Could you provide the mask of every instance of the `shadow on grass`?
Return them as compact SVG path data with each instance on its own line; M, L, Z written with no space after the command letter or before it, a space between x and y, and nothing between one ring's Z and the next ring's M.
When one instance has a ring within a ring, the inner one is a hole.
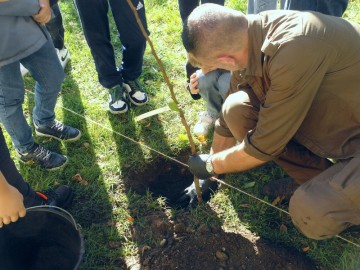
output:
M85 119L70 111L73 111L80 115L84 115L84 108L79 90L76 83L71 76L68 71L62 86L62 90L58 99L62 99L63 106L62 117L61 121L66 124L77 128L82 131L82 136L80 140L75 142L62 142L47 139L43 140L35 137L36 140L50 150L68 155L69 160L68 164L63 168L58 171L50 172L42 170L38 167L22 165L21 170L22 175L30 182L35 189L45 189L59 185L64 184L71 186L74 190L75 196L73 204L69 211L81 227L81 233L84 237L85 243L85 252L83 260L80 265L80 269L89 269L95 267L104 267L111 265L120 269L125 265L121 257L113 250L109 250L109 242L114 241L121 241L122 237L118 233L116 225L113 221L113 206L109 197L107 187L101 170L98 165L99 160L97 159L94 147L96 143L92 139L88 132L89 126ZM34 94L28 93L28 104L29 112L32 111ZM28 89L33 86L33 80L27 77L26 81ZM78 181L80 177L84 182ZM77 180L74 178L77 174Z

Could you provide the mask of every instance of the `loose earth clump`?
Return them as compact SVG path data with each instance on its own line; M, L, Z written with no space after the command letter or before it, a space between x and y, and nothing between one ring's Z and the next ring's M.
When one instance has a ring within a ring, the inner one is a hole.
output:
M142 214L142 220L141 224L134 223L132 231L133 241L139 243L139 254L140 260L137 266L132 265L129 269L163 270L180 269L189 270L234 269L266 269L307 270L316 269L316 265L304 254L288 247L277 245L261 238L255 234L246 230L226 231L223 227L221 221L215 222L205 222L201 220L197 220L186 209L170 217L163 211L149 211ZM133 183L137 192L144 193L148 188L156 196L167 197L170 207L177 206L171 203L174 199L173 195L181 191L192 183L193 177L186 167L164 160L160 160L148 167L141 173L133 173L128 180ZM212 211L209 205L202 205L200 210L210 214ZM152 239L152 246L142 245L150 235Z

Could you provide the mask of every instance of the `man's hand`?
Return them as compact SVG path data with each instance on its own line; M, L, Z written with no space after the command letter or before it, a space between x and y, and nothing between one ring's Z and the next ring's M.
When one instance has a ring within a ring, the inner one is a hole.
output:
M203 154L199 155L191 155L188 161L189 168L192 173L200 179L208 179L215 175L215 173L212 173L207 170L206 166L207 164L206 165L207 160L212 156L206 154Z
M180 207L185 208L189 207L191 208L196 206L198 201L197 196L195 185L193 182L192 184L185 189L178 197L175 201L174 204ZM209 200L211 196L210 195L214 193L217 189L218 187L218 183L214 181L209 180L205 180L199 179L199 183L202 194L203 201L205 202Z
M23 203L23 197L21 193L17 189L7 183L1 187L0 200L0 228L2 228L4 224L8 224L11 222L16 222L20 218L26 216L26 210Z
M32 16L34 20L38 22L39 24L44 25L51 19L51 10L49 2L49 0L39 0L40 8L39 13Z

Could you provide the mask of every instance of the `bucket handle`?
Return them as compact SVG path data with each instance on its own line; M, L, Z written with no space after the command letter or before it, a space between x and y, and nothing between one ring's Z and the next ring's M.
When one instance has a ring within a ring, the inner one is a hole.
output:
M54 213L58 212L60 212L56 214L60 214L63 216L74 225L74 227L78 230L79 228L77 227L79 227L72 215L69 212L62 208L56 206L46 205L41 205L39 206L35 206L27 208L26 207L26 211L38 211L36 210L44 211L55 210Z

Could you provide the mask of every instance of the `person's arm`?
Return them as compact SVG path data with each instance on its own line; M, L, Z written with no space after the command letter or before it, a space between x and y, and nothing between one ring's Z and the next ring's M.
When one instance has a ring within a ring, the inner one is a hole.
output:
M16 222L20 218L26 216L26 210L23 203L23 197L21 193L15 188L8 183L4 176L0 170L0 228L2 228L4 224L8 224L12 222Z
M40 12L40 5L39 0L25 0L27 1L21 0L0 0L0 15L11 16L31 16Z
M239 172L243 171L248 170L266 163L266 161L263 161L249 155L244 151L244 142L230 148L227 146L230 146L234 139L227 137L223 137L219 135L214 135L214 142L219 146L217 150L226 149L222 151L217 151L211 156L211 160L213 168L215 174L221 174L235 172Z

